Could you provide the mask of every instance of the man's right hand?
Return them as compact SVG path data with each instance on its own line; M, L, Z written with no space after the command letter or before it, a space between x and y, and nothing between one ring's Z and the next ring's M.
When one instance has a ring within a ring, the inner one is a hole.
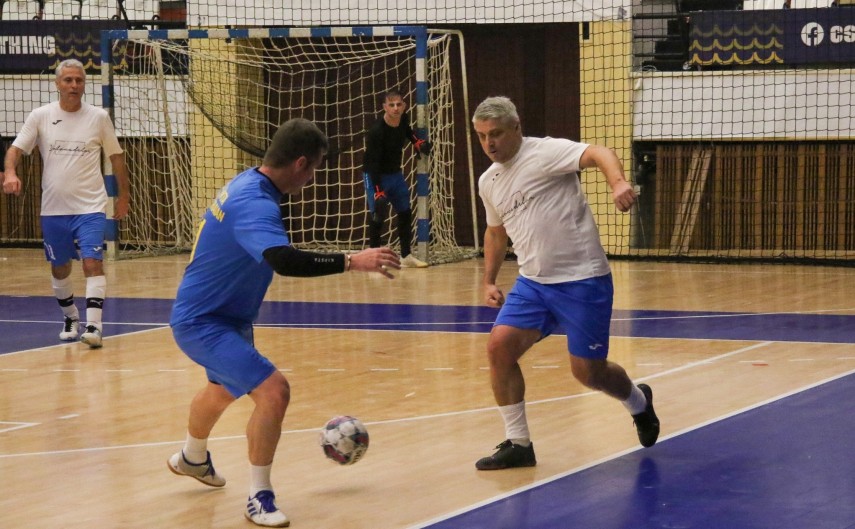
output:
M505 297L501 289L500 289L494 284L486 284L485 287L485 302L487 306L496 308L500 308L504 303Z
M6 173L3 182L3 189L4 193L9 194L20 195L22 188L22 184L20 180L15 174Z
M391 271L401 269L400 258L397 253L387 247L382 247L378 248L371 248L365 249L350 256L350 270L369 272L377 272L391 279L395 278Z

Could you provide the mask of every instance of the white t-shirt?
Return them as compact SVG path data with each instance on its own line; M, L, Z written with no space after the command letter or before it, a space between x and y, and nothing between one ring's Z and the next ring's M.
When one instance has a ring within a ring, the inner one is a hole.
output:
M609 274L610 269L591 210L582 191L578 175L580 158L589 145L564 139L524 137L519 151L515 157L504 164L494 163L479 178L479 193L485 205L487 223L491 226L504 226L512 241L522 276L543 284L550 284L585 279Z
M122 152L111 121L107 112L84 102L77 112L66 112L60 108L59 101L32 110L13 144L29 155L37 144L43 161L42 182L42 201L41 216L70 215L105 212L107 198L102 172L101 153L111 156Z

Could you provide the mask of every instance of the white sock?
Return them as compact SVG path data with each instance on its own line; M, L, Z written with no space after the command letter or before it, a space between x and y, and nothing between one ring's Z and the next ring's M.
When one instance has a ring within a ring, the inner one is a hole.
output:
M503 418L505 425L506 438L510 440L515 444L526 446L530 446L530 435L527 423L525 405L525 400L518 403L506 406L500 406L499 411Z
M264 466L250 465L251 473L251 483L249 496L254 497L259 491L266 490L272 491L273 489L271 482L271 474L272 464Z
M207 458L207 439L199 439L192 436L188 433L187 435L183 452L185 460L193 464L202 464L206 462Z
M637 386L633 384L630 396L625 400L621 402L632 415L636 415L644 411L647 405L647 400L644 394Z
M64 316L79 320L79 312L73 301L73 290L71 278L59 279L51 277L53 290L62 310Z
M86 303L87 307L86 311L87 325L94 325L97 329L102 330L102 309L106 292L106 277L102 275L100 276L94 276L86 278Z

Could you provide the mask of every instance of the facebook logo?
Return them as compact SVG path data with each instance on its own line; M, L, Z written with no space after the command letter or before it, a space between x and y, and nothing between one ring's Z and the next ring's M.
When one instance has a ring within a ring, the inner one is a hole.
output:
M801 31L801 38L804 44L809 47L814 47L819 45L824 40L824 30L817 22L810 22L803 27Z

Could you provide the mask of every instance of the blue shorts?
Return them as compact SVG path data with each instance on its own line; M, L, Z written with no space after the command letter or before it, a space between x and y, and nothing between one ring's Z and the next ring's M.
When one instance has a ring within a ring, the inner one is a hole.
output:
M46 258L53 266L61 266L73 259L88 258L103 260L106 218L104 212L78 215L41 216L41 224Z
M222 322L204 321L197 320L192 322L179 324L172 327L172 332L177 344L188 357L198 364L204 367L209 381L221 385L234 397L238 398L249 393L276 371L276 367L253 346L253 331L251 325L237 326Z
M410 192L402 172L397 173L381 175L373 177L373 182L379 182L381 190L385 192L395 212L410 211ZM363 173L365 191L369 213L373 214L375 210L375 205L374 196L375 190L371 188L369 174Z
M494 325L506 325L518 328L539 330L543 339L553 333L560 325L566 333L569 352L575 356L591 359L604 359L608 356L613 295L613 286L611 273L603 276L576 281L554 284L541 284L523 277L519 276L501 308Z

